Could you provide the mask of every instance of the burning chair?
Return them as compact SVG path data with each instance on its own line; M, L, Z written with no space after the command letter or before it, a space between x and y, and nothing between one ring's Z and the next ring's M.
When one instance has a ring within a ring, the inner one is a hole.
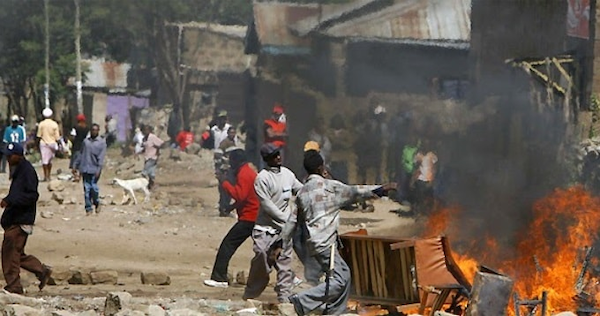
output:
M432 315L445 304L450 304L451 308L459 308L458 303L470 294L471 285L452 257L448 241L446 237L437 237L426 239L403 239L395 237L369 236L364 229L357 232L347 233L340 236L344 247L340 252L350 267L353 280L353 299L366 303L393 305L402 305L399 310L418 309L421 314L429 307Z

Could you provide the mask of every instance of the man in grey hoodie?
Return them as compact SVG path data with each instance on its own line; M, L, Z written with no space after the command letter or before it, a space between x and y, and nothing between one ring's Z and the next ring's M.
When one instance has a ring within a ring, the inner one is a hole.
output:
M261 295L269 282L269 275L273 267L277 270L277 282L275 288L279 302L289 302L288 298L291 294L294 274L291 269L292 250L291 243L281 245L281 232L291 213L290 200L303 186L291 170L281 165L281 158L280 149L272 143L267 143L261 147L260 153L267 166L260 171L255 181L254 186L260 205L258 214L252 234L254 244L253 249L255 256L252 260L248 279L243 298L248 299L256 298Z

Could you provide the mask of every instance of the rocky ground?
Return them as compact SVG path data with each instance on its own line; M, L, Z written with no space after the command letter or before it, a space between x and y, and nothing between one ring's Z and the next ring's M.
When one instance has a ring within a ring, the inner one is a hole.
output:
M83 206L82 184L68 181L68 160L55 160L54 171L63 170L60 176L63 180L40 184L40 199L35 229L27 244L26 252L35 255L54 269L54 282L42 291L38 291L36 278L24 270L21 274L27 293L24 297L0 293L0 302L6 315L82 315L115 314L120 310L119 315L228 315L246 309L246 314L278 314L272 287L268 288L258 302L245 302L241 300L243 285L235 285L225 289L210 288L203 285L203 280L209 277L219 243L236 219L219 217L215 208L218 196L212 168L212 153L203 151L197 155L165 152L159 162L157 173L157 187L148 203L142 203L143 193L137 193L140 205L121 205L122 189L110 185L114 177L129 179L137 177L142 167L142 161L131 158L121 158L116 150L111 150L100 183L103 206L100 214L86 217ZM375 213L343 212L341 231L346 231L367 228L370 234L399 235L409 238L414 232L414 220L399 217L388 211L398 206L390 200L375 201ZM234 276L240 272L247 272L252 255L251 240L247 240L231 260L230 271ZM3 173L0 177L0 196L8 191L9 181ZM302 272L297 263L295 271ZM36 166L40 175L42 166Z

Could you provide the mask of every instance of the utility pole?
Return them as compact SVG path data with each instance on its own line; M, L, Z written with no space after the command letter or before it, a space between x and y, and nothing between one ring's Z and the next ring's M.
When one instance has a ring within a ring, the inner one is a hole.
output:
M76 89L77 105L77 109L78 113L83 113L82 87L81 64L81 55L80 38L81 34L80 27L80 11L79 0L74 0L75 6L75 38L76 60Z
M45 108L50 108L50 93L49 89L50 83L49 56L50 35L49 28L49 23L48 0L44 0L45 25L45 75L44 94Z

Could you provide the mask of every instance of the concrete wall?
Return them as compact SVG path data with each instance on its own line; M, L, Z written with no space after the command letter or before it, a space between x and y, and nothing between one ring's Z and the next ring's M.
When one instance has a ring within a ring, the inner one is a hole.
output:
M254 55L244 55L244 43L242 38L232 36L213 32L207 29L185 28L183 35L182 63L194 69L202 70L229 71L242 72L246 69L252 66L255 59Z

